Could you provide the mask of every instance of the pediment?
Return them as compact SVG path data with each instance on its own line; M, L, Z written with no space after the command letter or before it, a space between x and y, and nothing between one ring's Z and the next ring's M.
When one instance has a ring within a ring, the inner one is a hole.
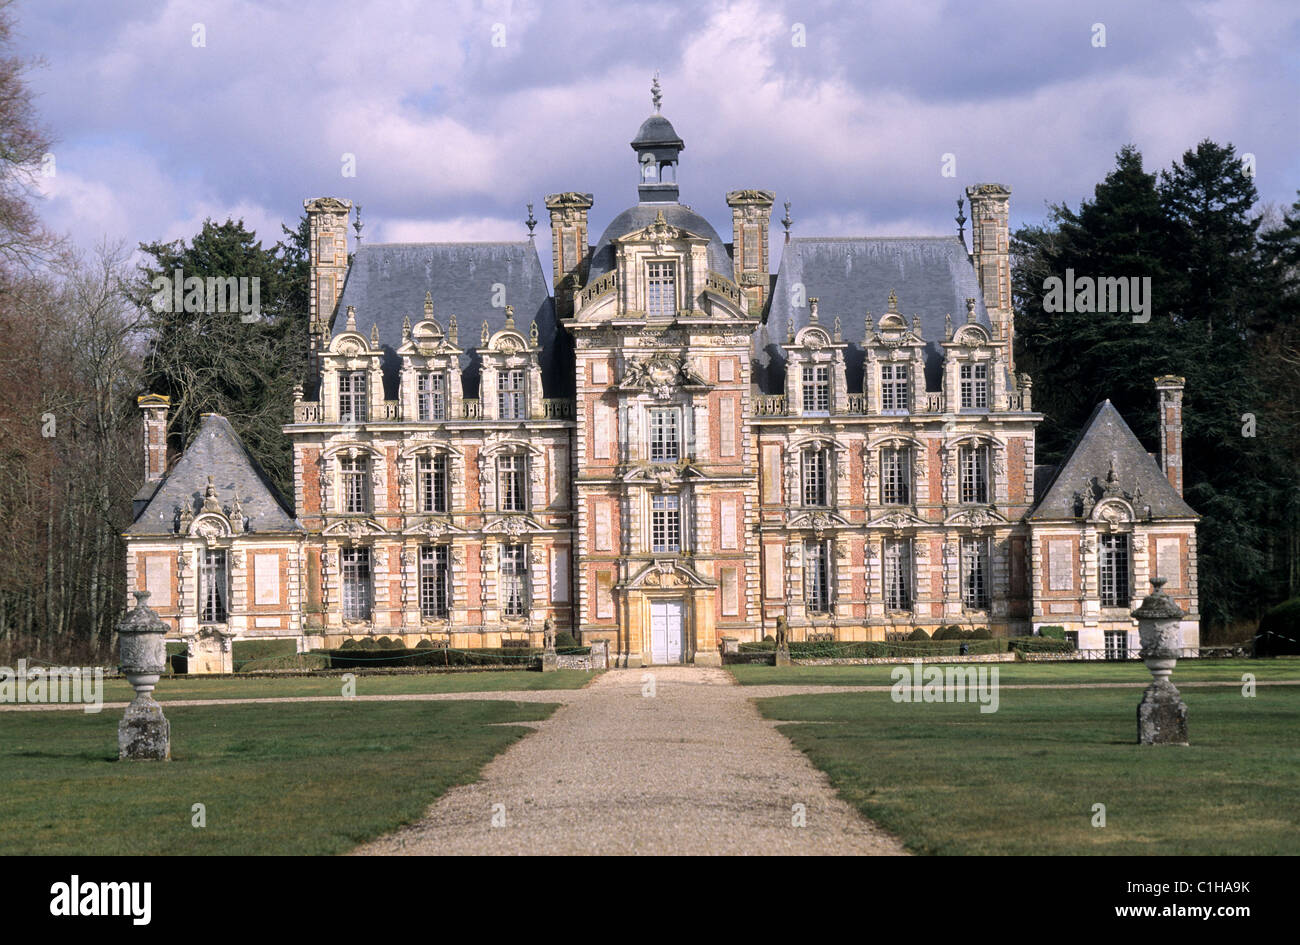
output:
M660 210L654 221L647 226L615 238L612 242L618 245L637 243L663 244L683 241L701 243L708 243L708 238L683 228L667 223L662 212Z
M947 517L944 522L945 525L963 527L980 528L994 525L1007 524L1008 520L1001 514L993 510L985 508L972 508L958 511Z
M868 521L868 527L881 527L892 528L896 530L908 528L922 527L930 524L912 512L902 509L894 509Z
M652 464L638 465L627 471L623 476L623 481L631 483L655 483L666 488L690 480L706 480L710 478L690 463L680 464Z
M427 538L435 541L448 536L465 534L466 530L453 524L449 518L443 517L431 517L408 525L401 533L406 536L418 536Z
M543 526L530 516L522 514L510 514L497 517L488 521L482 530L487 534L503 534L514 539L526 534L545 532Z
M847 518L833 511L823 509L811 510L795 509L787 512L786 526L790 528L809 529L819 534L826 531L836 530L854 525Z
M351 518L337 520L324 528L322 534L333 537L345 537L354 540L370 536L383 535L387 533L385 529L372 519Z
M660 559L652 562L631 578L624 586L629 589L686 588L716 588L716 583L703 578L692 569L674 559Z

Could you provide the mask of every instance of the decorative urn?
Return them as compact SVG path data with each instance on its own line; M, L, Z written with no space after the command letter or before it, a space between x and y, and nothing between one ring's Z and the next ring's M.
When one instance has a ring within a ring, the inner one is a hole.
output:
M1179 637L1180 623L1184 613L1162 589L1167 579L1156 577L1151 579L1153 590L1131 615L1138 620L1141 645L1140 655L1154 678L1146 690L1138 708L1138 743L1146 744L1188 745L1187 708L1170 678L1179 654Z
M119 724L119 758L134 760L170 760L170 725L160 706L152 697L152 693L166 667L165 624L145 602L149 595L148 591L135 591L137 604L118 625L121 671L137 693Z

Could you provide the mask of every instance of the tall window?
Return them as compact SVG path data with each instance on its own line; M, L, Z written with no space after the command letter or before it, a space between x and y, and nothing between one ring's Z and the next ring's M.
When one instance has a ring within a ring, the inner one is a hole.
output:
M962 409L988 409L988 366L982 363L978 364L963 364L960 368L960 401Z
M201 578L201 623L221 623L226 621L227 615L228 583L227 554L224 549L209 549L204 551Z
M367 377L364 371L350 371L339 373L339 420L344 423L362 423L367 421Z
M887 413L898 412L907 412L909 408L909 373L907 364L881 364L882 411Z
M442 373L422 372L417 377L417 420L424 422L446 420L445 390L445 377Z
M815 613L827 613L830 609L830 560L826 543L822 541L810 541L805 543L804 552L804 574L805 602L809 611Z
M884 592L886 607L891 610L910 610L912 606L911 543L909 539L887 539L884 543Z
M363 456L351 457L344 456L340 460L340 474L342 478L343 511L349 513L363 513L369 511L369 493L367 481L368 477L369 459Z
M987 608L989 604L989 576L988 543L984 538L963 538L961 542L961 582L963 603L969 608Z
M524 371L519 369L497 371L498 389L498 418L505 420L524 420Z
M966 503L985 504L989 502L989 448L986 444L963 446L959 448L959 502Z
M905 448L887 447L882 449L880 454L881 474L881 501L885 504L910 504L911 478L910 450Z
M649 450L651 462L676 462L680 457L679 420L679 411L675 408L654 408L649 410Z
M526 502L526 457L519 454L507 454L497 459L498 486L498 507L500 511L525 511L527 507Z
M1108 660L1123 660L1128 659L1127 630L1104 631L1104 657Z
M1105 534L1100 537L1099 551L1100 592L1102 605L1112 607L1127 607L1130 603L1130 547L1128 534Z
M653 552L679 552L681 545L681 520L679 495L653 495L651 506L651 535Z
M803 501L803 506L828 506L827 472L828 458L826 449L813 448L802 451Z
M829 375L830 371L828 366L807 365L802 368L802 399L804 412L829 412L830 390Z
M342 596L343 616L348 619L370 619L372 593L370 548L365 547L360 548L345 548L340 551L343 591Z
M647 315L652 318L671 318L675 316L677 303L675 283L676 265L671 262L658 261L647 263Z
M448 495L447 454L439 453L432 456L421 456L417 458L417 477L418 507L420 512L429 513L446 513L448 509Z
M520 618L526 615L527 602L526 587L526 547L521 544L509 544L501 546L500 581L501 585L500 598L503 617Z
M449 616L450 604L450 550L447 545L428 546L421 546L419 562L419 584L420 608L422 617L436 619L444 619Z

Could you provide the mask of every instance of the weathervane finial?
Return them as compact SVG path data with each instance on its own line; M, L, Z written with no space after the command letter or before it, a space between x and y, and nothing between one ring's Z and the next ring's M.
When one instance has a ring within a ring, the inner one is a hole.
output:
M662 93L659 81L659 71L655 70L651 88L653 106L656 113L659 113L662 100Z

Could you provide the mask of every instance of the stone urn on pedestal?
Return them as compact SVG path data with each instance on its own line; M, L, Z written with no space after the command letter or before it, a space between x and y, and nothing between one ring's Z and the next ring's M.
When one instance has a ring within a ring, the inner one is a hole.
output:
M1151 579L1153 590L1131 614L1139 621L1140 655L1153 677L1153 682L1145 691L1138 708L1138 744L1159 744L1188 745L1187 708L1170 678L1179 655L1180 623L1184 613L1162 589L1167 579L1157 576Z
M146 760L170 760L170 724L151 694L166 667L165 623L144 603L150 593L146 591L135 591L137 604L118 625L121 671L137 693L119 725L119 759Z

